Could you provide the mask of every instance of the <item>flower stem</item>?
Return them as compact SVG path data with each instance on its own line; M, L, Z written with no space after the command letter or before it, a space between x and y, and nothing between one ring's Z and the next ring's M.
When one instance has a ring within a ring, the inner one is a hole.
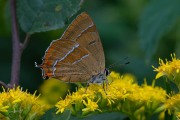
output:
M9 89L8 88L8 84L7 86L4 82L0 81L0 85L4 87L5 90Z
M19 38L18 29L17 23L16 10L16 0L11 0L10 3L11 12L12 20L12 45L13 43L12 48L13 46L12 50L13 54L12 55L12 63L11 76L11 80L10 84L12 85L16 84L14 85L17 85L19 84L19 80L20 66L21 54L20 50L20 46L19 42L20 42Z
M30 35L28 34L27 33L26 38L25 37L24 43L20 43L20 40L18 30L17 18L16 13L16 0L12 0L10 1L10 5L12 20L12 61L11 78L10 85L13 86L13 85L17 86L19 83L20 69L20 65L22 53L25 48L27 45L28 44Z

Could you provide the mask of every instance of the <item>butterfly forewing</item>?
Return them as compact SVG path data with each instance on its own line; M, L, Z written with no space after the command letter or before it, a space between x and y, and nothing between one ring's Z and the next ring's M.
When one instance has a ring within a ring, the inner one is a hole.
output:
M92 20L87 13L84 12L82 13L78 16L77 17L77 18L73 20L73 21L69 26L64 33L61 38L63 39L74 40L82 34L80 33L82 33L89 28L94 25L93 21Z
M62 80L66 82L84 82L88 80L93 76L104 72L105 66L105 61L103 48L97 31L95 26L92 20L87 14L87 13L84 12L78 16L70 25L64 33L60 39L52 42L49 47L46 51L43 62L40 66L39 64L38 67L41 67L43 72L43 76L53 77Z

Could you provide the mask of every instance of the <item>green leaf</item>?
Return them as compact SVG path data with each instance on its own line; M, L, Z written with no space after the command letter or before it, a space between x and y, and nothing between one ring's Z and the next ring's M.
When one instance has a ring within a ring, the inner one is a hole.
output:
M160 40L165 34L171 30L173 26L176 22L180 15L180 9L179 4L180 6L180 0L170 0L172 1L166 0L152 0L147 6L144 10L141 16L140 21L140 28L139 32L140 38L140 42L143 49L146 53L147 60L148 59L150 59L155 52L157 48L158 44Z
M40 32L58 29L63 27L67 18L69 18L75 14L80 8L81 2L82 4L81 0L17 0L17 5L16 3L17 9L17 14L19 23L24 32L31 34L32 34L35 32Z
M0 36L3 37L7 37L11 35L11 24L9 23L11 23L10 8L9 3L11 2L4 0L0 0L0 15L1 13L0 20Z
M70 110L66 110L61 114L56 114L56 112L55 108L53 108L49 110L41 117L41 120L69 120L71 113L71 111Z
M80 118L82 119L72 116L71 116L70 120L126 120L124 119L128 117L127 116L118 112L108 112L110 113L105 113L93 115L83 118Z

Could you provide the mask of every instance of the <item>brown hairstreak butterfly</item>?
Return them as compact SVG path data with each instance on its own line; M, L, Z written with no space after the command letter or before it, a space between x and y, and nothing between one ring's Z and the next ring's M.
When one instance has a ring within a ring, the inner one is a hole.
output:
M89 15L85 12L83 12L71 23L60 39L55 40L51 42L50 46L48 47L42 60L43 60L42 64L40 65L35 64L37 65L35 66L41 68L43 78L52 77L61 80L65 82L78 82L97 83L104 83L102 82L106 80L106 77L109 73L108 69L105 68L105 60L104 53L100 38L95 25Z

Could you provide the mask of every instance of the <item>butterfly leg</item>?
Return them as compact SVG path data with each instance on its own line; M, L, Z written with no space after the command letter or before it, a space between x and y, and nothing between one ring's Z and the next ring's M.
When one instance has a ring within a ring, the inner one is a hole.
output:
M106 89L108 89L109 82L107 78L105 80L106 85Z
M89 85L89 80L86 85L85 94L87 90Z
M108 94L106 92L107 88L107 84L105 88L105 83L103 81L102 85L103 83L103 89L106 95Z

